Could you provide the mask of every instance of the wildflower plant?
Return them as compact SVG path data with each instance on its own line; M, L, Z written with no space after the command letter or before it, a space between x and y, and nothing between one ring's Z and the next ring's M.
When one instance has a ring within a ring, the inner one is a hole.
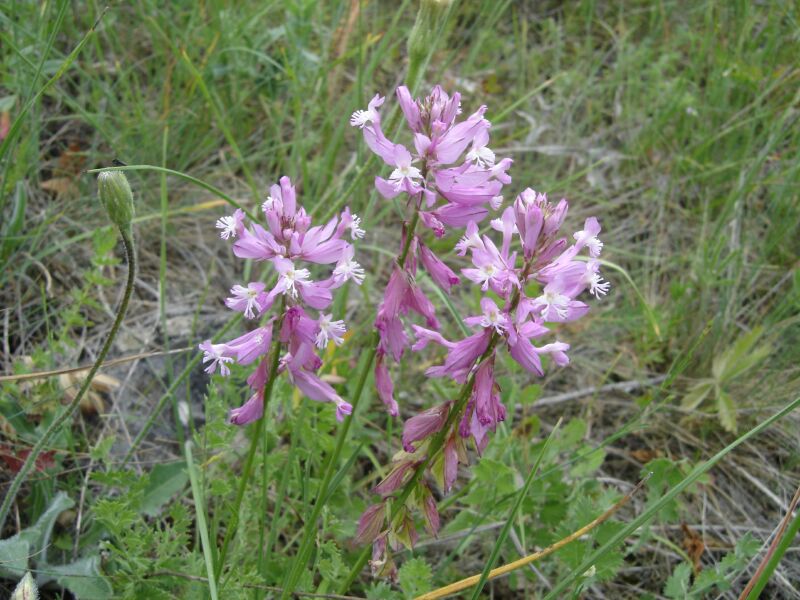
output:
M335 404L337 420L341 420L352 412L352 406L340 397L334 388L316 374L323 364L318 352L331 343L342 344L346 330L345 323L326 311L332 303L333 291L351 280L360 286L366 273L355 259L351 241L365 236L358 217L347 208L322 226L312 226L312 219L297 201L295 188L288 177L282 177L279 183L271 187L270 194L261 206L267 227L254 223L247 225L244 212L238 208L232 215L219 219L216 224L222 239L233 241L232 250L236 257L271 262L278 280L270 287L261 280L233 286L224 304L250 320L266 316L277 302L279 306L259 326L230 341L216 344L208 340L200 344L207 373L229 376L231 363L257 366L246 380L253 394L243 405L230 411L229 419L232 424L244 425L261 417L264 412L265 390L277 374L286 372L291 382L309 399ZM327 279L313 281L310 269L300 265L334 265ZM270 356L270 346L275 345L274 355Z
M380 339L375 361L375 379L379 395L391 415L396 416L399 411L386 357L399 361L410 344L403 318L412 311L424 318L427 328L436 331L440 328L434 305L416 283L418 261L432 279L446 294L461 281L455 272L424 243L422 235L415 230L420 222L438 238L444 237L448 228L462 229L485 219L491 209L497 209L502 201L501 189L512 180L506 173L513 162L508 158L497 161L494 153L488 146L491 123L484 117L486 106L482 106L464 120L459 118L462 112L460 93L449 95L438 85L424 98L414 99L406 86L399 86L395 93L412 138L413 154L405 145L388 140L382 129L380 109L386 99L376 94L366 109L354 112L350 121L352 126L361 128L364 139L370 149L392 169L388 178L375 177L375 188L386 199L405 197L407 209L413 213L403 231L402 249L391 274L375 320Z
M427 530L435 536L441 523L429 480L435 481L442 493L450 492L457 477L459 464L467 464L469 444L481 455L498 423L507 418L495 374L498 354L504 351L532 375L543 376L542 357L546 355L559 367L568 364L569 345L551 337L554 325L579 319L589 311L589 305L578 299L586 292L599 297L607 293L610 285L600 276L598 258L602 249L599 221L591 217L570 241L558 234L568 211L567 200L552 204L545 195L528 188L489 225L501 238L479 233L478 224L502 204L501 190L509 181L510 158L497 162L488 145L490 123L483 117L485 106L457 124L460 107L459 94L449 97L437 86L429 97L414 102L404 87L398 88L398 100L414 137L415 154L383 137L378 110L384 99L376 95L366 111L355 112L350 123L361 127L369 147L394 169L387 180L376 176L375 186L386 199L405 193L421 221L440 238L448 227L465 230L455 249L460 256L469 256L472 265L461 269L461 274L482 290L481 314L467 317L463 321L476 332L456 342L443 337L431 303L414 282L417 255L434 281L447 293L461 279L423 244L418 233L404 231L411 260L394 268L375 322L381 338L376 369L376 386L386 405L396 414L391 382L381 360L387 354L399 361L407 345L416 353L434 343L447 351L442 363L425 371L429 378L447 377L463 385L458 399L427 409L405 421L402 438L403 450L396 454L387 475L373 490L382 500L368 507L359 520L357 540L373 544L371 565L374 574L392 576L395 571L390 552L404 546L412 549L418 537L413 511L420 512ZM426 327L411 323L412 342L399 316L414 310L426 319Z

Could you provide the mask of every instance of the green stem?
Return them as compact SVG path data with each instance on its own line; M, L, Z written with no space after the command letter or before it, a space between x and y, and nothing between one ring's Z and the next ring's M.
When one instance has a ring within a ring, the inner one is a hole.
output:
M217 583L217 578L213 564L213 550L211 546L206 519L206 511L204 498L198 475L191 448L192 444L192 440L187 440L184 444L185 458L191 486L195 507L195 514L200 535L206 570L208 577L209 591L212 600L218 600Z
M53 436L72 415L90 386L93 379L106 357L110 349L125 316L135 283L135 272L136 268L135 247L131 229L129 225L127 229L119 228L128 263L128 275L126 285L121 303L117 311L115 319L95 362L90 370L77 394L69 404L53 421L31 450L22 467L13 480L0 508L0 533L3 529L7 516L19 490L44 448L48 446Z
M346 419L339 430L334 451L330 456L326 464L322 482L310 517L307 522L299 550L286 580L281 598L289 598L292 594L303 569L307 563L314 538L313 534L318 519L324 506L330 484L343 449L348 432L353 420L359 403L373 362L377 352L377 333L373 332L369 346L371 348L360 373L352 399L353 410L350 418Z
M411 245L412 240L415 236L415 232L419 219L419 208L417 204L415 204L415 209L409 225L404 245L400 254L397 260L397 262L401 269L405 268L405 264Z
M276 323L273 329L275 340L272 347L270 369L263 393L263 409L262 416L253 425L254 431L241 479L232 513L232 522L226 531L216 568L215 577L219 578L222 571L232 537L238 527L240 509L248 482L252 474L255 454L262 432L265 428L262 424L265 418L268 405L276 378L280 355L280 329L282 324L284 311L282 304L281 317Z
M444 425L432 439L425 457L421 463L415 468L411 478L404 486L398 497L392 501L389 523L393 521L427 468L442 449L446 438L453 426L460 417L467 403L473 388L476 370L473 366L472 374L462 387L456 400L448 415ZM341 589L340 593L344 594L364 567L370 555L370 549L367 545L359 556ZM480 365L485 360L491 356L499 339L499 334L493 332L486 350L476 361L474 365ZM517 289L509 302L507 312L511 313L516 309L521 297L520 290ZM532 261L528 261L525 265L520 281L525 282L532 267Z

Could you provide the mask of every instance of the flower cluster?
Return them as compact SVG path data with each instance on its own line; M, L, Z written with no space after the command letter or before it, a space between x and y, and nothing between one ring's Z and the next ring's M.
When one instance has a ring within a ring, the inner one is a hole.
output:
M265 386L270 376L271 365L269 351L274 336L286 352L279 359L277 373L286 372L290 380L311 400L335 403L337 419L341 420L352 411L351 405L342 399L333 388L316 374L323 362L316 352L331 342L341 344L346 330L344 322L324 312L332 304L332 292L350 280L360 285L365 275L363 268L354 260L354 248L345 236L353 240L365 236L358 217L346 209L323 226L312 226L310 216L297 203L295 189L288 177L282 177L279 185L273 185L262 208L267 228L255 223L246 228L244 211L236 210L233 215L219 219L216 224L222 238L235 240L232 248L236 257L272 262L278 280L270 290L260 281L234 286L225 302L230 309L242 313L247 320L263 316L280 297L280 311L258 327L229 342L215 344L208 340L200 344L207 373L212 374L218 369L222 375L228 375L233 361L244 366L259 362L247 381L253 393L244 405L230 412L230 422L242 425L257 419L263 414ZM313 282L310 270L299 266L301 262L335 266L327 279ZM309 308L319 312L316 318L308 313Z
M513 162L508 158L496 161L495 153L488 147L490 123L484 116L487 107L482 106L466 119L458 121L461 110L460 94L449 96L437 85L427 97L414 100L405 85L396 90L398 102L413 136L413 153L404 145L390 141L383 132L379 110L385 99L378 94L370 101L367 109L353 112L350 125L362 128L364 139L371 150L393 169L387 179L376 177L375 186L381 195L389 199L405 194L414 211L412 225L404 229L401 253L392 273L375 321L380 338L375 367L376 382L379 394L391 415L398 415L398 407L393 394L393 386L386 360L387 355L398 361L410 343L401 317L412 311L423 317L429 329L438 330L439 323L435 315L435 307L415 282L418 260L434 282L447 293L461 280L422 240L415 230L418 222L433 231L435 237L444 237L447 227L461 228L481 221L502 202L501 189L512 180L506 173Z
M417 536L408 508L417 507L422 514L428 530L435 535L440 520L429 485L420 477L393 517L390 507L398 491L404 488L423 465L444 493L449 492L457 478L458 465L467 463L467 443L471 440L479 454L486 448L488 433L507 417L495 376L496 356L503 349L527 371L538 376L543 376L542 356L547 355L559 367L568 364L568 344L555 340L536 346L537 342L550 334L552 324L574 321L587 313L589 306L577 298L586 291L598 297L608 293L609 285L600 275L598 258L602 249L597 218L586 219L583 230L574 233L572 244L558 234L569 207L565 199L554 205L543 195L527 189L490 226L502 234L499 246L487 235L480 235L475 223L468 224L465 235L456 247L460 255L470 254L472 267L462 269L462 274L486 292L480 303L482 314L465 318L465 324L476 329L476 333L456 342L448 341L436 330L413 325L416 341L411 349L418 352L433 342L448 350L443 364L429 368L426 373L430 377L449 377L463 385L461 399L428 409L406 421L402 437L404 450L397 454L390 472L373 490L383 498L364 512L359 523L358 536L361 542L373 541L373 571L390 575L393 569L387 547L396 549L401 545L412 546ZM440 435L441 446L436 447L433 440ZM578 258L585 249L588 256Z

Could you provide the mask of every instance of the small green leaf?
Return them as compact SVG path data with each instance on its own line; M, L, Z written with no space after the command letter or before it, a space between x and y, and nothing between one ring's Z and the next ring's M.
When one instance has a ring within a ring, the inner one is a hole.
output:
M144 491L141 507L142 512L149 516L156 516L162 506L168 502L172 497L186 486L189 478L186 470L184 461L177 461L173 462L155 465L149 475L149 482Z
M38 588L29 570L20 581L11 596L9 600L37 600L39 597Z
M99 569L99 557L91 556L66 565L48 566L46 576L48 580L55 579L58 584L72 592L77 600L102 600L113 597L113 590L111 584L102 574Z
M714 359L712 366L712 374L718 383L727 382L742 374L755 366L770 354L771 348L766 345L754 348L764 332L762 327L756 327L748 333L741 336L730 348Z
M664 588L664 595L673 600L683 600L688 597L690 587L691 567L688 563L684 562L677 566L668 579Z
M516 491L517 487L514 472L509 466L501 462L485 457L475 465L474 470L475 475L481 483L490 485L493 490L500 496Z
M681 402L682 409L690 410L694 410L704 401L713 387L713 381L709 380L703 380L693 386L683 398Z
M30 545L26 540L19 539L18 535L8 539L0 540L0 576L7 577L13 579L20 577L27 571L29 557L31 556Z
M606 452L600 448L588 454L584 459L574 464L574 465L570 471L570 475L575 478L583 477L593 473L602 466L606 456ZM591 448L587 446L583 446L578 453L582 454Z
M117 437L112 434L101 439L90 452L90 456L93 460L106 463L111 449Z
M398 572L398 580L406 598L412 598L431 590L432 570L422 557L415 557L405 562Z
M725 430L732 433L736 433L737 427L736 410L732 398L728 393L721 389L717 389L716 392L717 407L719 420Z

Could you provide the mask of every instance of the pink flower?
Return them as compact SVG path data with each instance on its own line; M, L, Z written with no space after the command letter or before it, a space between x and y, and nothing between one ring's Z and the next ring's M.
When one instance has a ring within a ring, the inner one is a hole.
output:
M251 396L245 404L240 407L230 411L228 419L230 423L242 426L256 420L262 416L263 412L263 390L259 389Z
M235 237L241 234L244 228L243 223L245 215L241 209L237 209L231 216L222 217L216 221L216 227L221 230L220 233L220 237L225 240Z
M425 269L437 285L442 288L445 292L450 293L452 286L458 284L460 280L451 269L432 252L427 246L420 244L420 258Z
M375 369L375 384L380 398L386 407L388 413L392 416L397 416L399 413L399 407L393 395L393 383L386 364L384 360L384 353L379 351L376 358Z
M213 374L216 370L219 365L221 375L226 376L230 374L229 363L233 362L233 357L225 355L227 348L225 344L213 344L209 339L199 345L199 349L204 352L203 361L204 364L209 363L205 370L206 373Z
M594 258L599 257L603 247L603 243L597 237L601 230L598 220L593 217L589 217L585 222L584 229L575 233L573 237L576 241L575 248L579 250L584 247L588 247L590 256Z
M250 364L260 357L268 353L270 344L272 340L272 325L271 323L263 327L260 327L245 334L225 344L226 350L229 354L233 356L239 364L244 365Z
M234 311L243 312L246 318L253 319L256 315L256 311L259 315L271 306L272 302L265 291L265 284L258 282L251 282L246 287L239 285L234 285L230 290L232 297L227 298L225 301L226 306Z
M402 438L403 446L406 452L412 453L416 450L411 443L422 440L439 431L443 426L447 418L449 410L449 403L445 403L422 412L407 420L404 425Z
M325 348L329 341L342 344L346 325L329 313L310 318L304 307L322 311L332 304L332 291L352 279L359 284L364 280L364 271L354 259L354 247L342 237L349 232L351 240L364 237L359 218L347 208L322 226L312 226L312 219L298 203L296 190L289 177L282 177L278 184L271 186L269 195L262 205L266 228L256 223L245 226L243 212L239 211L216 222L223 238L237 237L232 250L237 257L271 262L278 274L277 284L267 294L264 282L250 282L247 286L235 285L225 303L231 309L243 313L246 318L253 319L269 310L278 296L284 296L281 305L284 312L269 319L266 324L224 344L201 343L206 372L214 373L218 366L222 375L228 375L231 361L246 365L259 361L246 380L253 393L245 405L231 411L230 422L242 425L263 415L263 391L269 377L269 350L272 343L273 322L277 319L281 324L275 345L287 349L274 376L285 371L294 385L312 400L334 403L337 417L340 421L352 412L352 406L341 398L333 387L317 375L323 361L314 350ZM318 282L313 281L311 269L301 266L301 261L312 266L336 264L328 278ZM373 122L375 114L361 116L365 126ZM381 103L375 98L369 108L374 112Z

